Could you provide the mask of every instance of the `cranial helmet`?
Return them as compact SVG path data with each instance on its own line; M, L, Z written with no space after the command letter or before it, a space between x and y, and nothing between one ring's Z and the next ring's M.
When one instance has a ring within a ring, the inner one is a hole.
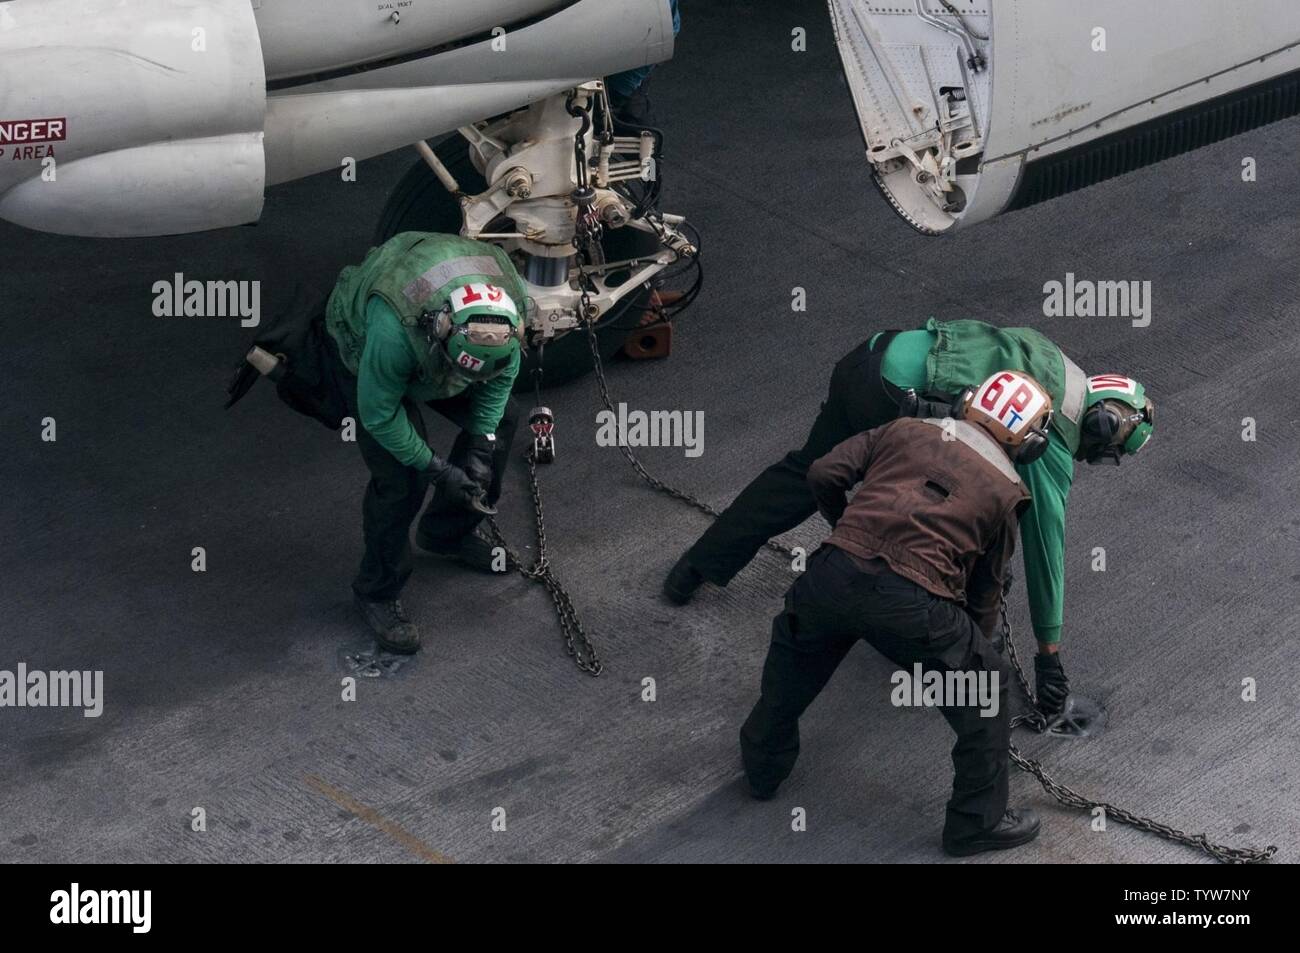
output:
M1023 372L1007 370L995 373L975 389L967 389L958 399L961 418L981 427L999 444L1015 463L1030 463L1039 458L1047 449L1049 438L1048 429L1052 416L1052 403L1050 395L1036 380Z
M427 315L432 346L442 346L447 356L464 375L479 380L487 380L497 376L507 368L521 348L524 336L524 326L514 302L504 290L491 284L472 283L457 288L448 296L447 303L440 312Z
M1122 375L1106 374L1088 378L1084 413L1081 421L1079 457L1092 465L1109 458L1119 465L1121 456L1135 453L1145 445L1153 432L1153 405L1141 384Z

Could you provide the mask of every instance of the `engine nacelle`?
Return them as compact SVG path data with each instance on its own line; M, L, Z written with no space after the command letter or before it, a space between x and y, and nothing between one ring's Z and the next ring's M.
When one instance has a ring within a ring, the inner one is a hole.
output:
M1288 0L1091 0L1085 4L1066 0L828 0L836 37L874 178L895 210L917 229L931 235L963 228L1300 112L1300 3Z
M39 230L86 235L142 235L187 232L255 221L261 213L265 180L262 127L267 100L261 46L251 5L233 0L126 0L15 0L0 5L0 218Z
M596 77L668 59L674 42L667 0L441 0L436 4L367 4L341 0L10 0L0 3L0 217L34 229L89 236L138 236L191 232L257 221L266 187L380 154L521 107Z

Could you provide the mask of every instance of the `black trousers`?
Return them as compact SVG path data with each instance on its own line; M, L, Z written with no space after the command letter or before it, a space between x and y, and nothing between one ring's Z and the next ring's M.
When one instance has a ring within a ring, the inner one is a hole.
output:
M872 350L866 341L839 361L833 370L828 392L803 447L790 453L757 476L716 519L686 554L687 562L708 581L725 586L754 556L768 540L797 526L816 512L816 504L805 479L811 464L843 441L863 431L880 426L898 416L898 405L887 393L880 374L883 352L895 332L884 332Z
M360 425L355 377L344 375L348 411L357 421L357 443L371 476L363 501L363 528L365 552L352 588L359 596L370 601L385 601L397 598L414 568L409 532L422 507L430 485L425 474L399 462ZM420 520L418 531L422 541L450 550L481 523L483 515L449 503L435 496ZM469 390L450 398L426 402L426 406L462 428L453 445L448 461L460 467L464 464L470 441L464 429L471 416L472 396ZM519 407L512 397L498 428L492 480L485 498L494 505L500 497L502 481L518 425ZM427 440L425 423L417 401L406 398L402 407L419 436Z
M770 646L762 674L761 695L740 732L743 765L752 786L759 791L772 791L792 770L799 752L799 720L858 639L864 639L910 675L914 664L920 662L924 671L998 672L998 714L985 718L974 704L939 709L958 736L951 753L955 774L945 822L945 838L962 839L991 829L1003 815L1007 806L1010 726L1008 703L1010 672L999 647L986 639L968 614L954 602L939 598L894 572L866 573L841 550L825 544L811 558L807 568L787 593L784 610L774 619Z

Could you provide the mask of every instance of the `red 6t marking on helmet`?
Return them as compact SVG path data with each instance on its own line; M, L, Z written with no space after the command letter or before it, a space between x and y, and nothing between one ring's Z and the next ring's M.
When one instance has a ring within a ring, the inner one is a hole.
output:
M457 359L457 363L471 372L478 372L484 365L484 361L477 358L467 352L462 352Z

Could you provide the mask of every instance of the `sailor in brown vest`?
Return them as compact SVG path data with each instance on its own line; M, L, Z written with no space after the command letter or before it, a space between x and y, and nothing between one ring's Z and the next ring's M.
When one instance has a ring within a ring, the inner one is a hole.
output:
M1001 371L960 397L953 409L960 419L902 418L844 441L813 464L807 477L820 511L834 529L786 595L784 610L775 618L758 700L741 731L742 759L752 794L769 799L793 769L799 750L798 719L821 691L852 646L864 639L899 667L891 697L895 704L934 704L958 735L952 754L955 773L942 841L945 850L957 856L1016 846L1036 837L1040 823L1032 810L1008 810L1009 674L998 633L999 608L1017 535L1018 517L1032 500L1014 465L1027 463L1046 449L1053 405L1046 390L1022 371ZM908 689L925 681L926 700ZM846 504L846 493L861 483Z

